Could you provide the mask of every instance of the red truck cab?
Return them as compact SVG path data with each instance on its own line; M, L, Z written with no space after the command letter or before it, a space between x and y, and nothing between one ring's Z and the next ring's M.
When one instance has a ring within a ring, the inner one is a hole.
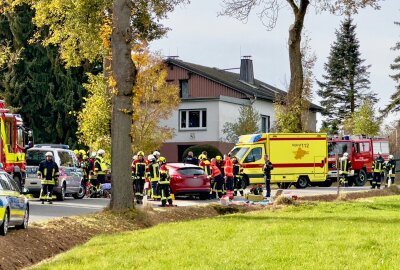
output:
M389 142L388 138L378 137L367 138L362 136L355 136L345 135L347 136L329 138L328 143L328 180L333 182L336 181L338 171L336 161L336 154L340 159L346 151L347 152L352 165L352 173L349 181L349 185L363 186L372 176L372 164L374 159L378 157L378 153L380 153L386 162L390 153L389 146Z

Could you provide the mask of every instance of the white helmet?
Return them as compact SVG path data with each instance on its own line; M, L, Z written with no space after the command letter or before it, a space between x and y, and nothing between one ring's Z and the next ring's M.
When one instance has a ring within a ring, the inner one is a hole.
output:
M102 155L106 153L105 152L103 149L99 149L97 152L98 155Z
M53 157L53 153L51 152L47 152L45 155L45 157Z
M393 159L395 157L393 155L389 155L389 159Z
M348 153L346 151L343 155L343 157L347 157L346 158L348 157Z
M97 154L94 150L94 152L91 152L90 157L92 158L96 157L96 153Z
M156 151L154 151L153 154L153 156L158 156L156 155L160 156L160 152Z
M152 161L156 159L154 155L148 155L147 159L150 161Z

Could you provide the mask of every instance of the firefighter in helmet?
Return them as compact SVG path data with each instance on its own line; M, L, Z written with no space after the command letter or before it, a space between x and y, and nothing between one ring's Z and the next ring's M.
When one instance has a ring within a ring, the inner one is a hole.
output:
M166 166L166 158L161 156L160 156L158 160L159 166L160 166L159 171L160 178L159 183L159 189L161 197L161 207L165 207L168 200L168 204L172 207L173 203L170 191L170 178L167 167Z
M39 168L37 174L38 174L38 178L41 179L41 184L42 186L40 194L40 200L43 205L45 200L46 201L50 204L52 204L53 196L53 190L59 175L59 169L57 163L53 161L53 153L48 151L45 155L45 160L43 161L39 164Z
M222 175L221 171L216 164L216 159L214 158L212 159L211 160L211 170L212 172L211 177L212 181L209 182L212 183L211 195L211 199L220 198L218 199L222 198L223 192L224 179Z
M107 169L107 165L104 160L104 158L105 150L101 149L100 148L97 152L97 153L94 164L95 168L94 169L97 176L96 179L96 184L95 186L98 191L99 189L101 184L104 184L105 182L106 173Z
M342 182L340 184L345 187L349 186L349 175L351 167L351 161L349 161L347 152L345 152L342 157L340 161L340 177Z
M160 179L159 170L159 164L157 161L155 156L153 155L149 155L148 158L149 163L148 166L148 177L150 180L151 187L150 192L150 197L154 200L160 199L160 196L158 190L158 183Z
M244 196L244 186L243 180L241 174L241 167L239 162L236 156L233 156L232 159L233 167L234 185L234 196L236 196L239 192L241 196Z
M137 159L135 159L132 163L131 167L132 171L132 175L134 183L134 188L136 200L137 204L143 204L144 190L145 179L146 173L147 163L145 159L144 158L144 152L140 150L137 154Z
M393 155L389 155L389 159L386 165L385 164L385 169L387 172L387 187L390 187L391 184L394 184L395 178L396 162L394 159Z
M384 172L384 160L379 151L378 153L378 157L374 160L372 165L373 171L373 178L371 181L371 189L378 188L376 189L380 189L382 177L382 175Z

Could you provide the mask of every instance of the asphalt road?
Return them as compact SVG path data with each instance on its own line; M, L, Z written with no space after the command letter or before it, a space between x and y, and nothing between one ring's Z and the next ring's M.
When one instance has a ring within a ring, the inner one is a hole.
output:
M109 199L97 198L86 198L79 200L67 197L65 201L61 202L55 202L51 205L47 204L42 205L38 199L34 199L30 200L30 222L36 222L45 221L53 218L69 216L83 215L100 211L109 205ZM309 187L305 189L292 189L284 190L283 194L297 195L298 197L307 196L329 194L336 194L337 190L337 187ZM189 206L207 204L213 202L208 200L203 200L187 197L181 197L183 198L178 198L173 202L178 206ZM355 187L341 188L341 192L353 192L367 190L371 187L367 186L365 187ZM145 198L145 204L149 204L155 207L159 206L161 202L147 201ZM240 196L235 197L235 201L245 200ZM274 196L276 189L272 189L272 196ZM216 200L212 201L216 203Z

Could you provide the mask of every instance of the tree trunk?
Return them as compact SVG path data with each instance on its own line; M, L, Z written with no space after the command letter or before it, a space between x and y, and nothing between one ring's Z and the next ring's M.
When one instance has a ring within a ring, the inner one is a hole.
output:
M112 23L113 29L111 37L112 59L111 69L113 78L116 84L116 89L113 89L112 105L111 136L112 177L113 181L111 205L111 209L122 209L132 207L132 202L133 196L131 174L130 168L132 155L130 134L131 130L132 97L132 93L135 80L136 70L131 58L131 48L132 34L130 26L130 17L131 13L129 0L113 0L113 7Z
M295 113L297 121L296 124L297 130L298 132L302 131L302 124L301 117L302 111L301 107L303 83L304 78L303 77L302 54L301 53L301 38L306 11L309 4L309 0L301 0L299 7L295 4L293 0L287 0L292 7L295 18L295 22L291 26L289 30L289 38L288 43L289 51L290 69L291 75L289 88L288 93L288 107Z

